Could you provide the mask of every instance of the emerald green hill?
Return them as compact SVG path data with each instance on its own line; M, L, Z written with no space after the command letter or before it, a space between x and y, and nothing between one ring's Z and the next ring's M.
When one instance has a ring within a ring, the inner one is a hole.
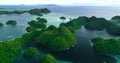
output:
M50 54L48 54L44 55L40 60L40 63L57 63L56 59Z
M27 59L35 58L38 54L38 50L36 49L37 48L31 47L27 49L26 49L23 54L23 57Z

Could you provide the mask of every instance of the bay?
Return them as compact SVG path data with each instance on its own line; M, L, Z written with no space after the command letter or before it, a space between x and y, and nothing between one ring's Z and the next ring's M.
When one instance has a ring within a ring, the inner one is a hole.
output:
M37 5L39 6L0 6L1 8L5 8L1 10L14 10L18 9L19 10L26 10L36 8L46 8L50 9L52 13L48 14L47 14L43 16L42 17L47 19L48 21L47 26L52 25L59 26L60 23L69 21L70 18L74 19L75 18L81 16L85 16L89 17L94 16L99 17L103 17L109 20L110 19L114 16L116 15L120 15L120 7L104 6L41 6ZM83 25L79 30L77 30L75 35L76 37L77 43L76 47L73 48L68 51L64 52L61 54L55 54L51 52L49 52L59 59L63 59L62 60L64 59L64 61L59 60L61 61L58 63L68 63L65 61L72 61L78 63L82 62L83 63L87 63L91 61L93 63L102 63L105 61L97 61L99 60L96 55L93 49L91 44L90 39L94 37L101 37L109 39L110 38L119 38L119 36L115 36L107 34L105 31L93 31L85 29ZM27 14L29 13L23 13L25 14L16 15L18 14L6 15L0 15L0 22L5 24L8 20L16 20L18 24L16 25L18 26L11 26L5 25L5 26L0 28L0 41L9 40L13 39L20 36L24 33L26 32L25 29L28 26L27 23L28 22L32 20L35 20L38 16ZM62 17L60 16L64 16L68 19L64 21L59 19L59 17ZM18 61L22 60L20 59L16 60Z

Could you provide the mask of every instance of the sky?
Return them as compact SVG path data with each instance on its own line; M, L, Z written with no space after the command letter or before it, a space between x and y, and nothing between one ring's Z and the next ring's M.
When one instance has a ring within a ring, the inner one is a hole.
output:
M120 0L0 0L0 5L22 5L20 4L28 5L32 5L45 4L51 4L64 5L88 5L101 6L120 6Z

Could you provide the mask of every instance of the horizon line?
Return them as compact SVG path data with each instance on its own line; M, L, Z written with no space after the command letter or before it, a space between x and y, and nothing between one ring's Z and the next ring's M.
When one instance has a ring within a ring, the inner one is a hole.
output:
M85 4L76 4L78 5L72 4L0 4L1 5L9 5L7 6L11 5L16 6L21 6L19 5L23 6L21 5L26 6L33 6L42 5L45 6L43 5L48 5L49 7L49 5L53 6L51 5L56 6L120 6L120 5L97 5Z

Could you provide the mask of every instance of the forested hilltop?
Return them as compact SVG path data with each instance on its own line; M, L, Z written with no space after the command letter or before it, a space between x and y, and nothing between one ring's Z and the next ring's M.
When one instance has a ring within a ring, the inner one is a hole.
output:
M39 17L34 20L33 20L29 22L28 23L29 26L26 29L27 33L24 33L21 37L17 37L17 38L13 40L0 42L0 63L13 63L14 60L20 55L22 55L23 58L28 59L34 59L38 58L38 53L42 53L37 50L43 47L44 48L47 50L51 50L49 51L56 53L64 51L70 50L70 49L75 47L77 43L75 36L76 29L77 31L81 26L85 26L86 29L92 30L105 31L109 33L109 34L116 35L120 35L120 25L118 24L119 19L117 20L117 24L115 18L110 20L106 20L105 18L98 18L94 16L92 17L88 17L82 16L84 17L79 17L71 20L65 23L62 23L57 27L53 25L48 26L46 25L48 21L44 18ZM120 53L119 49L120 49L119 45L120 45L119 40L115 39L109 39L95 38L91 40L93 43L93 48L97 50L99 53L106 54L112 54L119 55ZM41 15L41 13L50 13L50 11L49 10L45 8L44 10L42 9L33 9L29 11L23 11L18 12L12 11L8 12L4 11L0 11L2 13L0 14L5 14L22 13L29 12L31 14L37 15ZM40 60L36 60L39 62L37 63L57 63L57 61L54 56L53 56L49 53L41 57L39 57ZM26 50L22 51L23 47L24 46L29 43L30 45L30 43L36 45L33 47L28 47ZM37 12L38 11L40 12ZM63 20L63 17L62 18ZM64 18L65 20L65 17Z

